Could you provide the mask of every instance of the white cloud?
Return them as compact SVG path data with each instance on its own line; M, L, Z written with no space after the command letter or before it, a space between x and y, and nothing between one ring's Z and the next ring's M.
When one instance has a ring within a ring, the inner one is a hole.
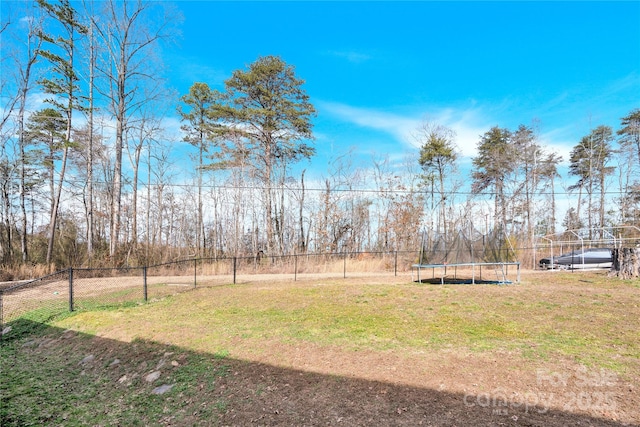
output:
M371 109L355 107L339 103L319 101L317 104L322 112L327 113L340 119L347 122L353 123L359 126L382 131L393 136L399 142L406 143L412 140L412 133L420 123L420 119L413 117L407 117L391 113L379 111Z
M571 132L566 128L556 128L540 135L540 144L545 147L548 153L556 153L562 157L561 165L568 165L571 151L576 144L576 141L572 141L568 135Z
M456 143L464 157L473 157L476 153L476 145L480 135L490 127L489 121L483 118L478 108L460 109L449 108L433 111L427 114L423 111L402 115L396 113L367 108L355 107L339 103L322 101L317 103L321 112L329 114L347 122L366 128L378 130L392 136L398 143L413 148L418 148L419 144L415 136L417 130L424 121L429 121L449 127L456 132Z
M183 132L181 129L182 123L179 117L175 116L168 116L162 119L162 126L164 130L164 138L173 142L178 143L183 141Z

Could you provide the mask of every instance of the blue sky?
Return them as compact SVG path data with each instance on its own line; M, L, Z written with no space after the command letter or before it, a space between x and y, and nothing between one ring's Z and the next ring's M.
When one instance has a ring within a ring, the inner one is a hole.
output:
M456 142L468 164L480 135L495 125L515 129L520 124L538 123L542 143L567 158L571 147L600 123L617 128L621 117L640 106L640 2L260 2L178 1L184 20L178 48L165 51L172 85L183 95L196 80L220 89L234 70L242 69L262 55L277 55L295 68L318 112L315 122L317 156L310 167L323 174L329 160L353 148L355 157L366 164L373 155L397 158L416 149L411 135L425 118L452 128L458 133Z

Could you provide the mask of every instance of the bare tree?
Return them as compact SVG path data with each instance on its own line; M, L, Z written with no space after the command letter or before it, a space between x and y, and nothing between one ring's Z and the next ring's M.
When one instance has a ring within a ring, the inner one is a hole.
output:
M550 209L547 211L549 215L543 215L544 218L546 216L549 229L545 230L544 234L555 234L556 230L557 212L555 188L556 184L556 179L560 176L558 172L558 166L563 158L556 153L550 153L543 159L542 166L542 170L541 172L544 183L548 184L548 196Z
M27 197L29 192L28 183L28 161L25 149L25 127L28 98L33 88L37 76L35 67L38 60L42 41L39 35L42 31L43 19L39 9L32 4L25 12L27 19L19 20L16 26L23 25L27 28L20 28L23 32L12 39L18 42L13 46L13 50L5 53L5 49L10 49L12 44L2 40L2 57L3 75L2 82L3 88L8 85L9 77L13 72L13 81L15 94L4 108L1 126L3 138L3 152L4 150L5 133L10 120L15 120L17 127L18 142L19 198L21 223L20 232L21 260L24 264L29 259L28 252L28 232ZM9 21L3 25L4 37L9 31Z
M113 177L113 200L111 212L110 237L110 255L114 257L120 238L123 176L122 165L123 150L131 118L136 115L147 101L147 95L152 91L147 87L159 84L158 71L158 58L154 56L154 47L163 39L171 36L171 24L176 22L179 16L165 9L165 5L141 0L122 2L110 0L104 3L104 7L99 16L92 16L92 24L107 55L96 67L107 82L106 87L100 89L100 93L108 100L110 110L115 120L115 159Z
M131 220L131 235L130 240L132 249L136 251L138 242L138 198L139 176L142 152L145 147L151 151L151 146L157 139L162 131L160 118L152 116L148 110L144 110L140 118L129 129L131 135L128 139L127 150L133 171L132 181Z

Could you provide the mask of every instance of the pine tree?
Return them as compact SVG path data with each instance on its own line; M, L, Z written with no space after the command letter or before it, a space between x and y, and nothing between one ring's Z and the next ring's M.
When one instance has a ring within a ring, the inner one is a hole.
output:
M605 184L606 177L614 172L614 168L607 166L613 154L611 143L613 139L613 130L608 126L599 126L581 140L572 150L570 156L570 165L569 174L578 177L578 182L569 188L572 190L579 189L587 192L587 225L591 236L592 230L596 224L593 217L595 209L593 198L598 190L600 198L598 209L598 226L603 228L605 220L605 193L606 189ZM577 217L580 217L579 210L580 201L578 202Z
M445 241L447 237L447 223L446 219L447 199L447 195L445 189L445 179L455 168L458 157L457 148L454 143L455 133L451 130L443 126L425 123L418 131L417 139L421 142L419 163L425 173L424 178L425 182L430 183L437 183L437 192L439 196L439 217L437 229L439 235L441 229Z
M248 160L253 168L253 172L263 187L267 242L267 253L277 249L283 250L282 224L284 209L278 210L277 205L276 189L284 186L285 174L289 164L305 158L309 158L315 153L315 149L305 141L312 139L312 124L311 119L315 114L315 109L309 101L309 97L303 88L304 81L297 78L293 67L276 56L259 57L247 70L236 70L226 82L225 102L218 106L216 113L226 125L218 128L217 134L229 140L240 139L244 142L236 148L247 150Z
M53 96L47 99L48 103L52 104L56 109L64 113L66 120L66 127L63 145L63 154L59 174L59 181L52 207L50 219L47 254L46 259L47 264L51 263L59 205L65 176L69 148L71 147L72 121L73 111L81 108L77 93L78 89L77 84L78 77L74 68L74 58L77 50L76 39L77 34L87 34L87 29L77 20L77 13L68 0L63 0L58 4L52 5L43 0L37 0L39 4L49 16L53 18L63 29L63 34L56 37L45 32L41 32L41 38L52 45L55 50L41 50L40 55L49 60L52 66L51 75L41 80L45 92Z
M505 181L508 175L513 172L516 165L514 161L516 155L511 142L511 131L495 126L484 134L478 144L478 154L472 161L475 169L472 173L472 193L477 194L488 191L494 196L494 220L498 227L505 227L507 220L506 210Z

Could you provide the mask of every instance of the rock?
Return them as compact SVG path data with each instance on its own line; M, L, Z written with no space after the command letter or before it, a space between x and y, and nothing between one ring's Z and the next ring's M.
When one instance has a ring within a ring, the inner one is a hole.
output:
M79 363L81 365L82 365L93 362L95 358L95 356L91 354L83 358Z
M119 359L117 358L113 360L109 365L109 367L111 367L119 365L121 363Z
M171 364L173 367L177 367L180 366L179 362L175 361L177 360L173 360L172 359Z
M168 385L169 384L164 384L161 386L157 387L152 390L151 394L161 395L169 391L173 388L174 384Z
M6 326L8 327L5 327L2 331L1 335L5 335L9 333L12 329L12 327L10 326Z
M161 372L159 371L156 371L152 372L146 376L145 377L145 381L151 383L158 379L161 375Z

